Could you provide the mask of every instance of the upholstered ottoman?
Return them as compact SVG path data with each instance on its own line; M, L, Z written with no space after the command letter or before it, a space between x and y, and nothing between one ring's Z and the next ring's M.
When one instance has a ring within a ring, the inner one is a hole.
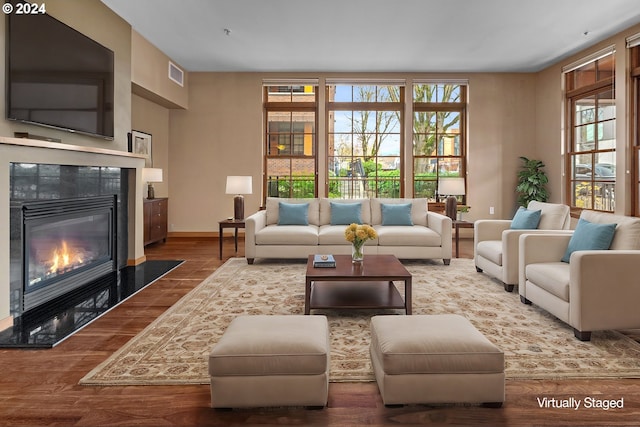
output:
M428 403L483 403L489 406L501 406L505 396L504 387L505 381L503 352L485 337L463 316L448 315L376 316L371 319L371 342L370 349L372 364L384 405Z
M214 347L209 356L209 371L211 383L211 403L214 408L281 406L298 406L321 407L326 406L328 395L329 361L330 356L328 324L326 316L282 315L264 315L250 316L236 317L230 324L219 341Z

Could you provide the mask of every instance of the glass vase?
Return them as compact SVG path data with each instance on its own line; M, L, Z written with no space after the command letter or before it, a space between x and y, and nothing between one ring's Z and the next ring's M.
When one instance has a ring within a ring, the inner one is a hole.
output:
M363 252L364 244L356 245L357 244L352 244L352 263L356 264L364 262L363 261L364 254Z

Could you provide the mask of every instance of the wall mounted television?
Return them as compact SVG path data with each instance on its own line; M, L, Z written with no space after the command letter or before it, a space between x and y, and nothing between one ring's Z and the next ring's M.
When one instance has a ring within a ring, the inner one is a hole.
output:
M110 139L114 138L114 52L47 14L12 14L7 15L7 56L6 85L7 119Z

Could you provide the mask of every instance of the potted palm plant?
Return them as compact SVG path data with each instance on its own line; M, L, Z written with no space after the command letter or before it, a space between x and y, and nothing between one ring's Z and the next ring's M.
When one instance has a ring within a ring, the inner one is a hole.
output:
M526 207L530 201L534 200L544 202L548 200L549 195L546 186L548 179L546 172L541 169L545 166L542 161L528 158L521 156L520 158L523 162L522 168L518 173L518 183L516 188L516 192L518 196L518 205Z

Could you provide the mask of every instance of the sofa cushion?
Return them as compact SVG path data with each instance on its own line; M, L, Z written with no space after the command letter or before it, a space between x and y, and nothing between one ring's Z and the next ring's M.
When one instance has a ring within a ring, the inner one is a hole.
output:
M427 199L425 198L408 199L376 198L371 198L371 225L382 225L382 210L381 208L382 204L402 204L411 203L411 220L414 225L421 225L426 227L428 226L427 219Z
M362 224L362 203L340 203L330 202L331 213L330 218L330 225L348 225L352 223Z
M615 232L616 224L602 224L592 223L584 219L580 218L576 227L570 239L568 246L562 259L562 262L569 263L571 255L574 251L589 250L607 250L610 246Z
M584 210L581 214L581 218L593 223L605 224L608 223L613 223L617 224L614 236L610 246L610 250L640 250L640 218L594 211Z
M486 259L499 266L502 266L502 255L503 249L501 240L488 240L486 241L482 241L477 244L476 249L478 255Z
M284 198L268 197L265 204L266 216L266 225L278 224L279 220L279 203L282 202L294 204L295 203L309 203L308 212L308 223L316 226L320 225L319 210L319 201L314 198L299 199L293 198Z
M305 226L301 225L281 226L275 225L270 225L258 231L255 235L255 242L259 245L318 245L318 227L313 225Z
M319 198L319 225L326 225L331 224L331 204L354 204L356 203L361 205L361 214L362 224L371 224L371 216L370 199L339 199Z
M547 263L540 263L528 264L525 269L526 279L538 287L565 301L569 301L569 292L570 268L568 264L563 262L551 262Z
M279 214L278 225L308 225L308 210L309 204L307 203L292 204L283 202L279 202Z
M346 225L323 225L319 227L318 239L319 245L351 245L351 243L345 239L345 233ZM366 240L365 245L370 246L374 246L378 244L378 239Z
M413 224L411 217L411 203L401 204L381 204L382 220L382 226L412 226Z
M511 223L511 229L537 229L538 225L540 221L541 214L541 210L530 210L523 207L519 207L514 216Z
M378 244L384 246L410 246L433 247L437 247L441 246L441 236L431 229L421 226L385 226L379 225L374 227L378 235Z

